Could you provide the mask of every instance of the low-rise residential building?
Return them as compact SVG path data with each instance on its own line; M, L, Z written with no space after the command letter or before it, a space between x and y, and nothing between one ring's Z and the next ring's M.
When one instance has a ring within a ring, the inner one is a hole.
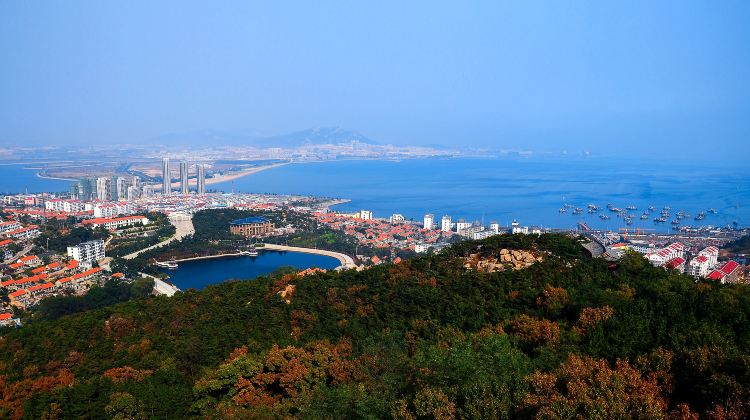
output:
M11 231L5 232L5 235L11 238L18 239L30 239L34 238L40 234L37 225L30 225L28 226L17 229Z
M658 249L646 254L646 258L650 261L652 265L657 266L664 266L668 262L673 259L679 257L684 259L684 253L685 245L679 242L675 242L664 248Z
M707 276L707 279L717 281L723 284L728 283L736 283L738 280L740 269L740 265L735 261L730 260L721 264Z
M146 216L125 216L124 217L108 218L99 218L84 220L82 225L97 228L102 226L109 230L114 230L119 228L137 225L147 225L150 221Z

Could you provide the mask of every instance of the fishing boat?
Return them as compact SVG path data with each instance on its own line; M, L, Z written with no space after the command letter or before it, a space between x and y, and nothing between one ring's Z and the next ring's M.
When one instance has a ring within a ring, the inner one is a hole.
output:
M677 219L673 220L671 222L672 225L679 225L680 223L681 222Z
M170 270L179 268L178 267L178 263L173 260L165 262L155 261L155 265L159 267L170 269Z
M250 250L242 251L241 250L240 254L246 256L258 256L259 254L257 250L253 249Z
M632 210L630 211L637 210L637 207L633 205L629 205L625 208L628 210Z
M563 208L565 207L559 209L559 213L565 213L567 212L567 208Z
M649 214L643 213L640 217L641 220L645 220L649 218Z
M604 214L600 214L599 217L602 220L609 220L610 218L610 217Z

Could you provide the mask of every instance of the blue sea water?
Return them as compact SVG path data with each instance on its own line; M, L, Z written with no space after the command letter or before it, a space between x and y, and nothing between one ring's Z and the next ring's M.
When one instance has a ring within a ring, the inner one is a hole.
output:
M698 223L690 217L682 224L723 226L736 222L742 226L750 225L750 171L745 167L728 167L711 160L698 164L672 162L668 159L643 162L598 158L545 159L541 158L499 158L495 159L429 159L394 161L354 160L291 164L212 186L223 191L303 194L347 198L353 200L336 209L347 210L371 209L377 217L388 217L394 212L419 221L427 213L434 213L437 219L448 213L453 219L496 221L505 226L517 219L521 224L570 229L583 220L592 227L615 229L626 226L622 220L607 212L612 218L605 222L585 212L586 204L593 203L603 207L610 203L622 208L633 204L639 208L633 212L638 217L647 206L672 206L672 213L682 209L693 215L713 207L719 212ZM633 227L655 228L659 231L669 231L670 224L654 224L653 216L644 221L635 218ZM584 215L559 214L558 209L567 203L584 208Z
M199 260L181 262L176 270L162 270L170 276L170 281L182 290L192 288L200 290L211 284L217 284L230 279L249 279L268 274L284 266L290 266L301 270L312 267L331 269L339 266L339 261L334 258L321 255L291 252L261 251L257 257L244 256Z
M33 165L19 164L0 164L0 194L20 193L57 192L69 192L71 181L41 178L37 176L38 168Z

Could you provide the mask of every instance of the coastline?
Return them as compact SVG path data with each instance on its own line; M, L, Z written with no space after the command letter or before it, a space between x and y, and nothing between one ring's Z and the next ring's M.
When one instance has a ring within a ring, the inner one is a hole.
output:
M214 184L231 181L240 178L260 172L266 170L286 165L287 165L291 162L283 162L269 165L261 166L256 167L241 171L219 176L219 177L206 178L206 185Z
M320 255L330 257L338 260L340 264L340 267L351 268L356 266L352 258L345 254L337 252L319 249L296 247L265 243L263 247L256 248L260 252L267 250L277 252L294 252ZM177 263L191 261L224 258L242 257L248 255L241 253L227 253L223 254L200 256L170 260Z
M56 177L45 175L44 176L41 172L37 172L36 175L38 178L45 179L56 180L74 182L76 181L76 179L64 178L60 177Z

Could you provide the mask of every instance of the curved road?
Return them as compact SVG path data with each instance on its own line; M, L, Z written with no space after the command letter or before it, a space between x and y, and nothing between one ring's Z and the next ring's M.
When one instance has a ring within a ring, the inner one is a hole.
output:
M322 255L332 257L338 259L341 264L340 269L347 269L356 268L357 266L352 258L346 254L330 251L318 249L298 247L265 243L263 247L258 249L260 250L265 249L281 251L287 251L305 253Z
M151 246L129 254L123 257L125 259L132 259L144 252L170 243L176 240L182 239L185 236L194 234L195 230L193 225L191 216L183 215L170 215L169 219L170 223L174 225L176 229L176 234L166 240Z

